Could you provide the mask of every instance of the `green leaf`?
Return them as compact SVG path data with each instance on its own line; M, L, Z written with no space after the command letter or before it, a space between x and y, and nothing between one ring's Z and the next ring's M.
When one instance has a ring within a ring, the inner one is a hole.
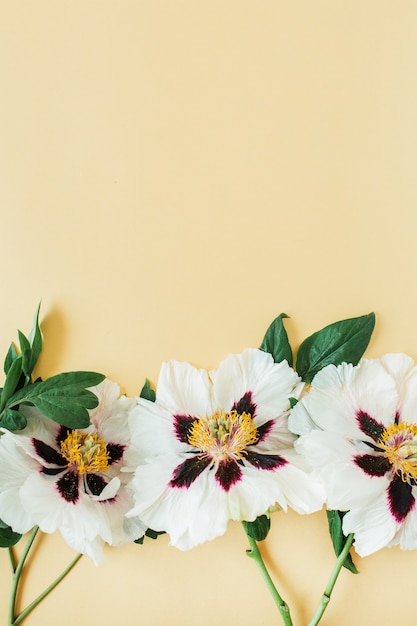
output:
M20 412L14 409L6 408L3 412L0 421L0 426L9 430L13 431L17 430L21 430L25 428L27 424L27 420L25 416Z
M299 400L297 398L291 397L289 398L290 408L291 409L295 407Z
M342 551L346 538L343 533L342 524L343 517L345 513L339 511L327 510L327 515L330 534L336 556L338 557ZM343 567L356 574L359 572L353 562L350 552L345 560Z
M22 359L22 368L23 372L28 379L30 379L33 368L32 367L32 351L31 346L29 341L24 334L20 331L18 331L18 334L21 352Z
M93 372L68 372L51 377L44 381L31 384L18 391L9 399L7 404L9 408L16 406L23 402L33 404L46 416L60 424L72 429L85 428L91 423L87 409L94 409L98 404L97 395L85 388L96 386L104 379L104 375Z
M5 381L1 396L0 411L2 411L10 398L14 393L18 385L20 378L22 374L22 369L23 357L20 355L13 361L8 371Z
M141 545L144 543L145 536L150 538L154 540L156 540L160 535L165 534L165 531L155 531L151 529L147 529L144 535L138 539L134 540L134 543Z
M18 354L15 347L14 343L11 343L4 362L4 373L7 375L13 362L18 358Z
M249 522L243 521L242 523L248 535L256 541L263 541L267 536L269 532L270 528L270 518L266 515L262 515L257 517L255 521Z
M32 349L32 371L35 366L42 350L43 341L42 340L42 334L40 329L39 322L40 302L37 309L34 318L33 326L28 338Z
M13 531L9 526L5 526L2 521L0 528L0 548L6 548L10 547L14 545L21 539L22 535Z
M285 313L281 313L270 325L267 330L261 345L260 349L271 354L274 358L274 362L278 363L286 359L288 363L292 368L293 361L292 350L288 340L288 336L282 320L289 317Z
M156 398L156 394L154 390L151 387L150 381L147 378L144 384L140 393L140 397L155 403Z
M344 362L357 364L368 346L375 324L375 313L370 314L337 322L327 326L304 340L300 346L297 354L296 369L304 382L310 383L314 377L321 369L330 364L338 365Z

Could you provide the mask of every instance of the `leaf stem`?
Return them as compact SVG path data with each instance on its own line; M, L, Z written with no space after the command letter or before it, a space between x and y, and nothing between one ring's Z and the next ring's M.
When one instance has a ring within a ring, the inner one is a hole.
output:
M12 574L14 574L15 573L16 565L13 549L12 547L8 547L8 551L10 566L11 566Z
M43 600L65 577L73 568L83 555L79 552L70 563L52 583L34 600L18 615L12 624L12 626L16 626Z
M250 546L250 549L246 551L247 555L255 560L271 594L279 610L285 626L294 626L290 615L290 610L288 605L282 598L273 582L271 577L266 567L256 541L247 532L245 524L243 524Z
M13 575L9 606L8 626L18 626L29 613L54 589L73 568L83 555L81 553L77 554L71 562L52 583L23 610L19 615L15 617L16 600L18 588L24 564L36 536L39 530L39 526L35 526L30 535L16 567L14 567L14 558L11 549L9 549L10 559L14 573Z
M14 618L16 599L18 587L23 567L30 549L37 534L39 527L35 526L32 530L18 563L14 571L12 582L9 605L8 626L12 626L14 623Z
M330 601L331 595L337 579L349 552L354 538L354 533L348 535L343 548L337 560L325 589L315 612L308 626L316 626L321 619Z

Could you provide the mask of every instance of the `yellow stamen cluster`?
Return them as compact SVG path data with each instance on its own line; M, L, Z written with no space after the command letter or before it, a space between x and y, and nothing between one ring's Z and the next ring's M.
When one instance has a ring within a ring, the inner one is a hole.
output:
M193 446L204 452L217 461L232 457L236 460L242 459L247 446L256 443L258 437L258 433L250 414L245 413L239 414L237 411L233 410L229 412L217 411L211 416L207 416L196 421L194 423L187 441Z
M417 479L417 425L411 423L403 422L398 424L392 424L385 429L378 443L384 450L384 455L389 461L393 467L401 476L403 481L406 482L411 479Z
M97 433L92 433L88 434L75 430L69 432L66 439L61 442L61 453L68 462L68 464L74 467L78 473L82 475L88 473L101 473L106 471L108 467L110 457L104 439L100 438Z

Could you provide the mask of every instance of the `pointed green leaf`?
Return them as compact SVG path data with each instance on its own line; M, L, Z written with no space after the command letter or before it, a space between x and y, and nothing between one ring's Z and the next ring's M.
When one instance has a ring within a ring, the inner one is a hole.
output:
M29 340L26 337L21 331L18 331L18 334L21 352L22 359L22 368L24 375L30 378L32 371L32 351Z
M251 522L242 522L247 533L251 537L256 541L263 541L267 536L269 532L270 528L270 518L266 515L262 515L257 517L255 521Z
M25 416L20 412L14 409L6 408L1 415L0 424L1 427L12 431L21 430L25 428L27 424L27 420Z
M150 381L147 378L144 384L140 393L140 397L148 400L152 402L155 402L156 398L156 394L154 390L151 387Z
M344 514L340 511L328 510L327 515L330 534L336 556L338 557L342 551L346 538L343 533L342 526L342 522ZM359 573L353 562L350 552L345 560L343 567L356 574Z
M344 362L357 364L368 346L375 324L375 317L374 312L360 317L343 320L332 324L315 333L302 342L297 353L296 368L303 381L309 383L320 370L330 364L338 365Z
M292 350L288 340L288 336L283 323L283 319L289 317L284 313L282 313L271 323L267 330L261 345L260 349L271 354L277 364L285 359L292 368L293 359Z
M7 375L13 362L18 358L18 354L15 346L14 343L11 343L4 362L4 373Z
M16 544L20 539L22 535L13 531L9 526L4 526L3 522L0 528L0 548L7 548L12 546Z
M33 326L28 338L31 346L32 352L32 371L35 366L42 350L42 334L40 329L39 322L40 302L37 309L34 318Z
M73 429L86 427L91 423L87 409L94 409L98 404L98 397L85 387L94 387L104 379L104 375L93 372L69 372L50 377L44 381L31 384L18 391L8 400L8 407L16 406L23 402L33 404L45 415L58 423Z
M22 374L22 368L23 358L21 355L15 359L11 365L7 374L2 392L0 407L0 411L2 411L6 405L6 404L9 399L14 393L18 385L20 378Z

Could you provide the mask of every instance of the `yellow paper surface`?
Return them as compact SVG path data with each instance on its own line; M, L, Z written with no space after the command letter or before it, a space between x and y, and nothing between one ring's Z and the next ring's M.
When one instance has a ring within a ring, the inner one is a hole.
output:
M417 358L416 310L417 84L417 4L411 0L270 1L228 0L129 0L3 1L0 8L0 228L2 253L0 351L4 355L18 328L28 332L39 299L45 343L38 371L44 376L79 368L104 372L130 394L138 393L146 376L156 383L161 362L173 358L211 369L228 354L259 344L270 321L284 310L291 318L286 325L294 348L305 336L336 320L376 311L378 324L367 356L379 356L388 351L405 351ZM245 555L246 541L239 524L231 524L227 535L184 554L169 546L167 538L107 551L104 565L97 568L85 557L64 583L27 619L27 626L107 625L184 626L276 624L281 621L255 566ZM341 573L323 626L415 625L416 555L394 548L356 562L362 574ZM292 609L295 626L307 625L334 563L324 513L306 517L281 513L273 516L273 529L263 548L269 568ZM21 597L21 607L41 591L73 556L58 534L41 539ZM9 568L6 551L0 553L1 580L0 623L6 623Z

